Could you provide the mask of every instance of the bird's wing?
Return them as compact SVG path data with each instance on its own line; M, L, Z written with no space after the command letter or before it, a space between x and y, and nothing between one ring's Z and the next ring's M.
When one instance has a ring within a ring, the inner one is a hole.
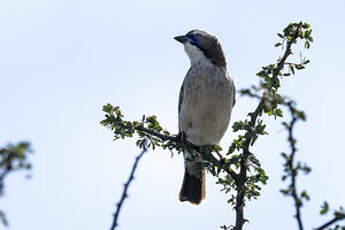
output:
M182 105L184 98L184 93L186 81L188 79L189 75L189 74L191 71L191 69L189 69L185 77L181 87L180 89L178 103L178 118L179 132L182 132L182 122L180 118L181 118L181 114L180 114L182 109Z
M233 108L236 102L236 90L234 82L233 82L232 78L230 78L231 82L233 98L233 102L232 106Z
M183 100L184 94L184 83L183 83L180 89L179 97L178 102L178 124L180 134L182 132L180 117L181 108Z
M183 83L180 89L179 97L178 104L178 114L179 114L181 110L181 106L183 99L184 90L184 86Z

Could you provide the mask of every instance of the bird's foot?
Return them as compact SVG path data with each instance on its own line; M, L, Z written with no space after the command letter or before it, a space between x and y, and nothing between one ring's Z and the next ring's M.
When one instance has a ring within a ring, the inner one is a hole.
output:
M219 158L220 166L217 167L217 171L216 175L218 176L222 169L222 165L223 166L225 162L225 158L221 155L217 149L214 149L214 150L218 156Z
M176 138L177 137L181 142L182 150L184 152L186 144L186 140L187 138L185 132L181 131L177 134Z

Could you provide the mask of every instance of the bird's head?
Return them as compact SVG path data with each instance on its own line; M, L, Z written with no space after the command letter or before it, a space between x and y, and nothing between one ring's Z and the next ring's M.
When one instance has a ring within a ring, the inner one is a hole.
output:
M206 32L199 30L193 30L184 35L173 38L183 44L186 52L192 62L207 57L213 64L226 68L226 59L219 41L216 37Z

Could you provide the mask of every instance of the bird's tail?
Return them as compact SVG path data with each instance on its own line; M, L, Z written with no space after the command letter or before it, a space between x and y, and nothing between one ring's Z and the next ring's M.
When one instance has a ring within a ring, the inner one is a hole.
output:
M197 166L198 167L197 171L198 173L193 172L193 174L189 173L188 167L186 167L183 181L179 196L180 201L189 201L190 203L198 205L206 197L205 176L205 170L202 166L202 163L198 162L192 162L194 170ZM189 163L191 162L187 162L187 164Z

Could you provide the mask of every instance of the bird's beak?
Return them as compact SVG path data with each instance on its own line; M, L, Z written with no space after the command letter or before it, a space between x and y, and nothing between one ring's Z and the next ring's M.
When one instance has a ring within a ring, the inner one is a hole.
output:
M174 39L183 44L188 41L188 38L185 36L176 36L178 37L174 37Z

